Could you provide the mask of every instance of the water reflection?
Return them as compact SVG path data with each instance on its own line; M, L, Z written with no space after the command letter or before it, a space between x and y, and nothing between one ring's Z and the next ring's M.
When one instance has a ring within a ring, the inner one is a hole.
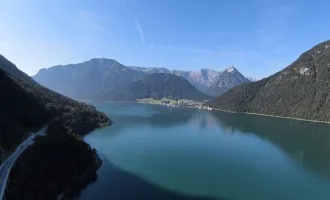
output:
M102 175L98 179L98 185L91 185L82 193L84 194L80 196L76 199L82 200L86 200L95 199L100 200L104 199L119 200L171 200L211 200L214 198L204 197L199 197L180 194L166 190L149 183L135 175L120 169L115 166L106 159L103 158L103 165L98 173ZM223 199L217 198L217 200L225 200Z
M327 132L329 126L283 119L216 112L211 112L195 109L172 108L150 105L117 103L103 104L96 107L105 112L114 122L113 126L97 130L84 138L117 167L102 165L99 178L95 184L87 189L82 199L140 199L162 199L163 195L167 199L195 199L189 196L226 197L234 199L262 200L267 199L277 200L282 199L329 199L329 181L320 176L316 176L311 171L329 175L329 163L327 146L329 139ZM189 195L177 195L176 192Z
M238 131L244 134L249 134L254 135L269 141L276 145L282 149L298 162L307 167L314 172L322 173L330 178L330 126L326 124L314 123L303 121L292 120L251 115L227 113L218 111L214 112L207 112L202 110L178 108L170 108L157 105L138 105L130 103L117 103L105 104L95 105L104 112L111 112L107 114L113 119L115 124L111 127L111 131L105 130L108 134L115 134L127 128L149 125L153 127L166 128L170 130L171 128L185 124L198 128L202 132L208 128L217 124L221 126L225 135L229 136ZM102 109L102 106L112 106L117 108L111 110L107 107Z
M113 120L113 126L111 126L111 131L106 130L111 134L114 135L128 128L146 126L151 126L157 128L169 128L179 126L183 124L190 124L193 126L197 126L201 130L205 130L208 126L212 125L216 122L213 117L206 112L202 110L197 113L195 109L185 108L175 108L167 107L159 105L150 105L140 104L138 105L133 103L117 102L113 102L108 104L93 102L94 105L98 107L98 109L104 112Z
M242 114L235 114L223 112L211 112L220 125L230 132L237 130L244 134L252 134L260 137L273 143L291 155L295 160L314 172L321 173L330 179L330 126L326 124L314 123L302 121L284 119Z

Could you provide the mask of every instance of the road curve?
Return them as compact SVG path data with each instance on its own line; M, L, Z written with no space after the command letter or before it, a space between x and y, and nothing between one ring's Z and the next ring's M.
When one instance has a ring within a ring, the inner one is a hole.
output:
M0 167L0 198L1 200L3 199L6 187L7 180L10 173L11 169L13 165L17 159L26 149L26 148L34 143L34 137L38 135L44 135L46 130L48 126L46 126L40 130L35 134L32 135L22 142L17 148L11 155Z

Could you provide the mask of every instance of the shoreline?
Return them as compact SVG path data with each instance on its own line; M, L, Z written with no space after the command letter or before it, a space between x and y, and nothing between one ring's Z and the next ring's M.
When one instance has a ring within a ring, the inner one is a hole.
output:
M330 124L330 120L329 122L327 121L312 120L300 118L290 117L279 116L275 115L271 115L259 113L241 112L232 111L228 110L225 110L217 108L212 108L212 110L220 111L235 114L239 114L254 115L268 117L277 118L288 119L300 121L311 122L315 123ZM154 105L163 105L161 104L153 103L141 102L135 102L138 103ZM194 108L198 109L198 107L182 107L178 106L178 107L183 108ZM205 107L202 107L202 109L205 109Z
M109 119L109 121L105 123L99 125L99 129L100 128L111 125L112 123L111 119Z
M236 114L242 114L253 115L269 117L276 118L289 119L293 120L309 122L326 124L330 124L330 121L326 121L312 120L300 118L290 117L279 116L275 115L271 115L259 113L241 112L232 111L228 110L225 110L217 108L211 108L214 110L219 111ZM129 102L141 104L159 105L163 105L163 104L147 102L128 101L127 101L101 101L104 102ZM180 107L182 108L199 108L197 107L192 107L186 106L188 107ZM111 121L110 124L105 124L105 126L110 125L111 125ZM172 107L171 105L170 107ZM181 106L177 106L179 107ZM101 127L103 127L102 125ZM202 108L203 110L203 107Z
M213 110L225 112L229 113L238 114L242 114L253 115L269 117L276 118L288 119L300 121L303 121L317 123L330 124L330 122L326 121L311 120L307 119L291 117L286 117L282 116L272 115L257 113L244 112L240 112L225 110L217 108L212 108Z

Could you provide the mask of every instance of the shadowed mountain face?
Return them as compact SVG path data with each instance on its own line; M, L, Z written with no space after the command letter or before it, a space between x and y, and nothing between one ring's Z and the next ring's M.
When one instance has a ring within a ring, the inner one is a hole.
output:
M103 114L99 112L98 113L94 107L70 99L48 89L40 85L27 75L21 71L12 63L0 54L0 102L2 106L0 108L0 132L0 144L2 150L10 150L16 146L23 139L26 132L38 128L48 121L61 116L58 122L63 120L67 121L71 118L75 118L75 120L71 127L77 134L85 134L92 129L98 127L100 124L108 122L108 118Z
M141 80L147 76L147 73L127 67L114 60L102 58L103 59L92 59L83 63L66 65L65 66L61 65L52 67L48 69L41 69L33 78L41 84L62 94L78 98L88 98L103 91L109 90L133 83L134 81Z
M308 119L313 120L330 121L330 100L329 96L330 92L330 40L317 45L308 51L304 53L295 61L290 65L281 71L267 78L254 82L241 85L233 88L224 94L208 103L213 107L233 111L258 113L281 116Z
M18 85L0 68L0 104L2 105L0 108L0 119L1 123L0 128L0 143L1 147L5 150L9 150L15 147L23 139L25 131L30 130L37 127L41 125L51 118L51 115L45 109L43 105L39 103L37 97L26 92Z
M81 103L61 95L40 85L31 78L21 71L12 63L4 57L0 55L0 102L2 106L0 108L0 149L1 160L6 157L28 136L30 136L30 131L36 131L47 124L47 136L36 136L34 139L35 143L27 148L18 158L15 163L10 172L5 193L4 199L56 199L59 194L63 193L65 198L72 191L79 190L91 181L88 176L94 174L101 163L95 151L76 134L84 135L93 129L101 126L110 121L105 114L98 111L92 106Z
M174 99L204 100L210 99L210 96L204 94L197 89L193 86L188 81L181 77L171 74L159 73L155 73L150 75L143 80L137 81L130 85L115 89L99 95L96 98L104 100L126 100L128 101L145 98L149 98L160 99L164 97Z

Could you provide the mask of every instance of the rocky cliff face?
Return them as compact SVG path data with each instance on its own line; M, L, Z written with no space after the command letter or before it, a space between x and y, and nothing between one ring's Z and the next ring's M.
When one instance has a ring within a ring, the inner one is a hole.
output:
M194 85L194 86L202 91L204 91L209 87L214 84L215 80L216 82L216 77L218 76L219 72L209 69L202 69L199 71L181 71L175 70L171 72L174 74L180 76L184 78Z
M210 87L208 87L206 92L211 95L216 96L217 96L227 91L231 88L237 85L239 85L243 83L250 82L250 80L243 76L235 67L231 66L227 68L227 69L217 75L216 80Z

